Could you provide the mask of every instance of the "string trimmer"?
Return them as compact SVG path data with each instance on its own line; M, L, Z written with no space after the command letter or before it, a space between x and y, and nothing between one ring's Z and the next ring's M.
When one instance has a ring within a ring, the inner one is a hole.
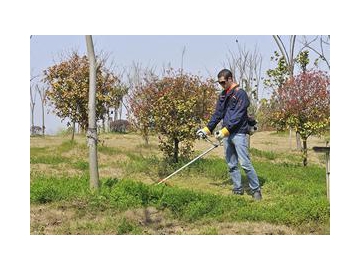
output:
M222 141L218 143L215 143L208 139L208 137L204 137L205 140L212 144L212 147L207 150L189 162L171 174L165 178L159 181L157 184L159 184L163 183L176 174L182 170L187 167L191 164L205 155L222 144Z

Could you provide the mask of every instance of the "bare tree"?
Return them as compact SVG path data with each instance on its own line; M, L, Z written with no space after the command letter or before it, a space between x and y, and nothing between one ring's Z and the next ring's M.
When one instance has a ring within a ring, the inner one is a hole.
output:
M183 71L183 63L184 57L186 50L186 46L184 46L182 51L181 62L181 74Z
M137 101L133 97L139 87L146 81L150 81L155 76L155 72L156 68L154 66L148 67L143 68L141 63L132 62L134 63L127 72L127 80L128 90L126 98L126 101L122 103L128 112L130 122L134 125L136 129L141 130L141 127L138 122L131 108L126 105L130 100ZM143 137L146 145L150 144L149 143L149 137L144 135ZM165 75L165 68L163 72ZM151 114L151 112L148 113Z
M98 137L97 139L96 114L96 69L97 69L93 43L91 35L86 35L86 43L89 62L89 103L88 105L89 113L88 132L87 132L89 151L89 156L90 178L90 188L97 189L99 188L99 174L98 169L97 146Z
M114 106L114 120L121 120L122 118L122 112L124 105L124 96L128 94L129 88L129 86L125 83L124 76L126 71L125 67L119 74L120 82L116 90L116 94L113 106Z
M325 56L324 49L325 46L330 46L330 35L324 35L326 36L320 35L321 36L318 35L313 39L309 41L306 36L304 36L302 37L302 41L300 42L303 46L303 48L301 49L307 48L311 50L318 55L321 60L325 61L330 71L330 59L329 59ZM313 44L318 41L319 43L319 48L316 48Z
M295 43L296 39L296 35L291 35L290 38L289 48L288 51L280 36L278 35L273 35L273 37L285 61L288 68L289 76L292 77L293 77L295 64L296 55L294 56Z
M36 86L37 91L39 94L41 103L42 111L42 133L44 137L45 135L45 114L46 98L45 94L46 89L45 87L41 87L41 89L37 84Z
M290 38L289 47L288 49L279 35L273 35L273 37L284 59L285 60L288 71L288 75L289 75L291 79L294 75L294 70L296 59L295 51L295 47L296 35L291 35ZM300 150L302 149L301 138L299 133L297 131L296 135L297 149ZM290 137L289 139L291 143L291 135L292 133L290 128Z
M33 93L33 88L30 84L30 101L31 117L31 135L34 135L34 114L35 104L36 96L37 92L35 90Z
M230 56L228 56L228 62L227 64L232 72L235 80L239 83L240 87L244 89L248 94L251 102L250 113L255 114L258 108L259 102L259 89L261 81L261 75L262 57L257 48L251 51L240 45L239 44L237 39L236 41L239 51L235 52L230 51Z
M34 75L36 76L30 76L30 100L31 118L31 135L34 135L34 111L35 107L36 95L37 91L33 92L34 91L31 85L31 82L36 78L40 76L38 75Z
M259 89L261 81L261 75L262 57L256 46L253 51L248 50L245 46L240 45L236 38L237 48L237 52L230 51L230 56L227 57L228 63L227 63L234 76L234 80L239 83L240 87L246 91L249 97L250 102L249 113L250 115L255 116L260 105L259 100ZM250 148L250 137L249 135L248 146Z

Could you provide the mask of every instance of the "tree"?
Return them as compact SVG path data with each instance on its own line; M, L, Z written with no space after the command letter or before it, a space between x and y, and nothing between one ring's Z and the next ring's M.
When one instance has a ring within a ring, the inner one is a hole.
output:
M177 72L173 70L168 70L166 75L160 79L155 77L138 88L136 101L131 100L130 107L134 114L141 117L136 119L143 126L151 127L158 133L160 148L166 159L176 163L179 161L179 157L189 158L192 152L193 143L196 138L195 133L197 128L202 127L202 121L208 121L213 110L216 99L216 93L212 80L203 81L197 76L186 74L181 70ZM133 111L140 110L140 112Z
M271 125L272 117L271 119L272 107L272 103L271 105L272 100L270 100L264 98L259 101L259 105L258 110L256 115L256 119L258 122L258 126L259 130L265 131L269 130L273 130L274 127Z
M91 35L86 35L86 43L89 62L89 89L88 96L89 94L88 103L88 109L89 113L88 116L88 132L87 132L89 151L89 157L90 179L90 187L95 189L99 189L99 176L98 169L97 148L97 144L98 136L97 138L96 115L96 86L97 82L96 69L97 71L96 61L93 44L92 37Z
M89 62L87 57L78 55L75 51L67 59L50 67L44 71L44 81L48 86L46 93L47 100L53 107L53 112L63 120L69 118L72 123L78 123L82 130L86 130L88 126L89 70ZM97 101L96 106L96 120L103 119L106 115L114 97L118 86L120 82L118 76L114 73L108 70L105 66L106 63L104 59L97 59L96 82L96 97Z
M239 45L238 40L236 40L238 51L234 52L230 51L230 57L228 57L228 64L233 74L235 80L239 83L240 87L244 89L248 94L250 101L249 113L255 116L259 105L259 89L261 81L261 75L262 57L257 48L252 51L246 49L246 48Z
M280 55L277 51L275 51L273 56L271 56L271 60L276 62L276 66L274 69L270 69L266 71L268 78L264 80L264 84L268 87L275 89L282 86L286 80L290 78L293 75L290 75L288 66L284 57Z
M109 105L115 109L113 110L114 116L114 121L119 120L121 120L122 116L122 112L123 100L125 95L128 94L129 89L130 88L123 83L121 83L115 88L114 93L114 99L113 97L111 104Z
M324 47L329 46L330 46L330 35L325 36L321 35L319 36L317 36L313 39L309 41L308 40L306 36L303 36L302 39L301 43L303 44L304 48L308 48L309 49L319 56L319 58L315 60L317 64L319 60L321 60L325 62L329 70L330 70L330 59L329 59L325 56ZM319 41L319 48L316 47L312 44L317 41Z
M329 128L330 122L330 89L329 91L330 81L329 77L326 73L319 71L305 71L294 77L289 79L280 87L276 91L273 100L276 108L273 112L272 118L280 125L293 128L300 136L303 143L303 165L307 166L307 140L310 135L320 135Z
M33 130L35 126L34 123L34 113L35 105L36 95L37 91L33 92L33 89L31 85L30 86L30 106L31 112L30 110L31 114L31 135L34 135L35 133L35 131Z
M150 81L145 84L140 85L140 84L135 87L132 92L128 97L129 107L129 120L136 129L138 130L145 141L145 144L148 145L150 132L154 127L153 110L154 104L154 100L157 95L156 90L151 81Z
M36 95L37 91L33 92L33 88L31 83L34 79L38 77L40 75L36 75L34 76L30 76L30 105L31 121L30 134L32 135L34 134L34 130L33 130L35 126L34 123L34 111L35 107ZM31 35L30 38L31 40Z
M152 115L152 104L153 99L156 95L155 91L153 94L154 88L145 86L152 83L156 78L153 68L145 67L147 68L142 68L140 63L133 63L131 69L127 72L128 84L129 86L128 91L127 100L129 104L129 108L127 108L128 114L128 118L130 122L141 134L144 140L146 145L148 145L150 132L154 127ZM125 102L121 103L125 106Z
M37 84L36 86L37 91L39 94L41 103L42 113L42 135L45 136L45 112L46 100L46 96L45 87L41 87L41 89Z
M279 35L272 35L280 51L280 55L277 51L274 52L275 56L271 58L277 62L277 66L274 70L270 69L266 72L270 79L265 80L265 84L272 87L276 89L277 88L282 86L284 82L286 82L289 78L291 79L294 75L294 70L298 54L295 54L296 35L291 35L289 39L289 47L288 50L282 39ZM296 133L297 149L300 150L301 148L301 139L299 133ZM290 142L291 140L291 128L290 130ZM301 53L301 50L298 52Z
M288 75L293 78L295 63L295 57L296 59L294 48L295 50L295 45L296 35L291 35L290 37L289 50L287 50L285 45L279 35L273 35L273 37L279 49L286 64Z

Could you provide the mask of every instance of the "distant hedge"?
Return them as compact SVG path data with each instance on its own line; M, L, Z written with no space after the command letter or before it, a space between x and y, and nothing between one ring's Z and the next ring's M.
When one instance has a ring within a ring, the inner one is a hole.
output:
M122 120L117 120L110 122L110 130L111 132L115 132L124 133L129 131L130 127L130 123L126 120L120 119Z

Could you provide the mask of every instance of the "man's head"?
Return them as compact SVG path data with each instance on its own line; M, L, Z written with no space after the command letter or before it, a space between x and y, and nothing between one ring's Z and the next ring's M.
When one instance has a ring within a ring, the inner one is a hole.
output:
M218 80L217 82L225 89L229 88L232 84L233 83L233 79L231 71L227 69L222 69L218 74Z

